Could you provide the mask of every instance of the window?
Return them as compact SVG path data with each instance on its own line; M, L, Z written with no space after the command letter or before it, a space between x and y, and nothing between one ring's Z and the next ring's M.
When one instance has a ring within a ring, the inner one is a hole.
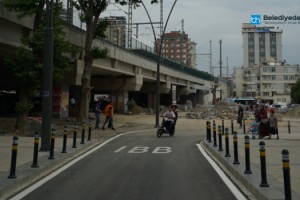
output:
M276 68L274 67L272 67L271 70L272 72L276 72Z
M276 75L272 75L271 78L272 80L276 80Z

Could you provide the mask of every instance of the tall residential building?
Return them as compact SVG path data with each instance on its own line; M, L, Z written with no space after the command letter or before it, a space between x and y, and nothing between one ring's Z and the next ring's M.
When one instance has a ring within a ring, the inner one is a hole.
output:
M188 37L188 36L189 35L184 32L176 31L171 31L173 32L165 33L164 35L164 39L162 45L162 55L167 58L171 59L189 67L196 67L196 43L191 41ZM158 39L156 43L160 44L160 39Z
M106 36L108 37L105 39L117 46L123 48L125 48L126 40L126 17L122 16L112 16L103 18L104 20L108 20L110 23L105 32Z
M242 29L243 43L243 53L244 67L251 67L255 65L259 65L267 61L282 61L282 34L283 30L276 27L260 27L247 23L243 23Z
M258 99L269 100L274 103L282 102L287 103L291 102L290 94L291 92L291 88L300 77L300 69L299 64L292 65L285 63L282 58L282 29L271 27L259 27L249 24L243 24L242 32L243 36L244 62L244 66L239 68L234 68L233 78L235 85L234 92L234 96L239 97L253 97Z

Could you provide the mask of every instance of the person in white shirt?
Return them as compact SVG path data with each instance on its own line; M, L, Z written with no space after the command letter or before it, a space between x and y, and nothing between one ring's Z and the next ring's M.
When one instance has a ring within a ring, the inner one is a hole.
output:
M169 130L170 127L174 121L176 117L171 106L169 106L168 109L168 111L167 111L163 114L164 120L163 124L166 129Z

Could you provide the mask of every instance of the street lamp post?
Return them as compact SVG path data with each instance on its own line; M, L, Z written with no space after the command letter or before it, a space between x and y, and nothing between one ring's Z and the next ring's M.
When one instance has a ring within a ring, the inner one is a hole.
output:
M177 1L178 0L175 0L169 13L168 16L167 20L162 33L160 40L159 48L158 53L157 65L156 88L156 93L157 91L156 98L156 119L155 126L156 128L159 127L159 123L160 101L160 71L161 55L162 45L164 38L165 31L171 14L175 5ZM157 45L156 43L155 45Z
M41 145L41 151L49 151L50 149L51 126L52 110L52 90L53 68L53 0L46 0L46 20L47 22L45 30L45 43L44 62L43 73L42 96L42 124Z

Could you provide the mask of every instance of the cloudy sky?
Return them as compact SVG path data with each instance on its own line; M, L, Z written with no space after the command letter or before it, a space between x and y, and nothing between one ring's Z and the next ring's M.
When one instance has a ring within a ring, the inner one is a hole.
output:
M255 14L260 15L271 15L300 16L300 0L208 0L178 0L172 13L167 27L166 32L181 30L182 25L181 21L184 20L184 30L193 41L197 43L197 54L209 53L209 40L212 40L212 50L213 66L218 67L219 63L220 53L219 40L222 39L222 54L223 66L227 66L226 58L228 57L229 75L233 67L242 65L243 61L242 54L242 36L241 31L242 23L249 23L251 15ZM283 33L282 37L283 43L283 58L290 64L300 64L300 19L298 24L282 24L273 26L278 26L283 29ZM154 40L152 30L150 25L141 25L139 28L139 39L145 43L152 46ZM127 16L128 7L116 4L109 6L104 16ZM160 4L151 5L149 0L143 0L149 12L153 22L159 22L160 18ZM150 22L143 7L140 7L133 10L133 23ZM209 57L202 55L197 56L198 69L206 71L209 71ZM175 0L164 0L164 23ZM218 74L219 69L215 67L215 74ZM156 34L159 34L159 29L157 24ZM265 25L263 19L261 25ZM135 33L135 29L132 31Z

